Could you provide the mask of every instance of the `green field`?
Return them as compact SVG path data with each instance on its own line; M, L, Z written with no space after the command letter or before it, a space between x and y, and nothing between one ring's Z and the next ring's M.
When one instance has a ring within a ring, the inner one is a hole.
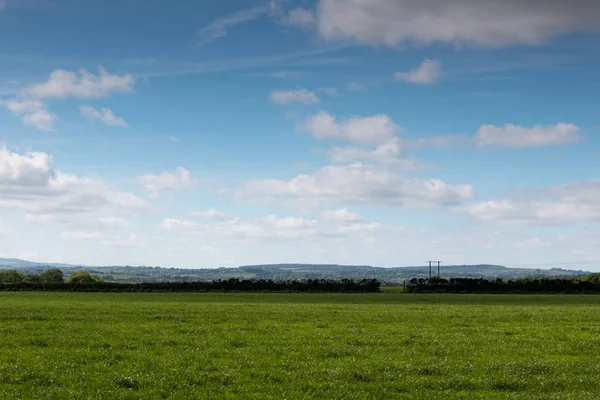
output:
M0 399L201 399L205 398L340 399L483 399L504 398L535 399L600 399L600 296L550 295L415 295L391 292L374 294L232 294L224 293L172 294L0 292Z

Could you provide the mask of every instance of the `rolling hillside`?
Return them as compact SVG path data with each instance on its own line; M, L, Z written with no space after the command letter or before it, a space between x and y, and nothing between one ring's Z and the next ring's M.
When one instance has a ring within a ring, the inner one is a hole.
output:
M106 281L127 282L188 281L210 280L236 278L247 278L282 280L295 279L353 279L372 278L377 279L384 283L397 283L414 278L423 278L428 276L428 267L422 266L397 267L387 268L367 266L357 266L326 264L321 265L309 264L280 264L244 266L232 268L196 269L184 269L140 266L136 267L128 266L82 266L66 264L42 263L16 259L0 259L0 268L15 268L27 273L38 273L45 269L52 268L59 268L67 275L72 271L84 268L100 276ZM441 276L447 278L457 277L484 278L490 279L497 278L509 279L530 276L571 276L584 275L590 272L579 270L570 270L558 268L547 269L510 268L502 266L486 264L479 265L461 265L441 266ZM437 273L436 267L433 273Z

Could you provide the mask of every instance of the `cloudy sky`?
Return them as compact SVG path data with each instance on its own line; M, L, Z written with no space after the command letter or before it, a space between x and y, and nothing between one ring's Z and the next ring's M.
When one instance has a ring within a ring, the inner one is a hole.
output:
M0 257L97 265L113 264L211 267L280 262L340 263L388 266L421 265L428 259L441 259L447 264L490 263L600 270L600 195L600 2L583 0L308 0L141 1L137 0L0 0L0 201Z

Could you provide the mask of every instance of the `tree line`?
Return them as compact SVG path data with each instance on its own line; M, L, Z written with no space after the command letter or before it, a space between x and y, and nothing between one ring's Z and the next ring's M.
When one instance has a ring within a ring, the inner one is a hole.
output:
M412 279L406 283L405 290L410 293L600 293L600 272L579 277L533 278L524 278L505 280L499 278L494 280L465 278L457 278L445 279L441 278L423 279Z
M374 279L363 279L359 280L347 279L338 280L316 279L278 281L261 279L253 279L243 280L235 278L220 280L205 281L124 283L108 282L103 281L96 275L91 275L85 270L72 272L68 278L64 278L62 271L53 268L36 275L27 275L15 270L6 270L0 271L0 290L9 291L75 291L98 292L167 292L171 291L186 292L230 291L241 292L256 292L260 291L275 292L313 292L354 293L379 292L380 282Z
M98 275L91 275L85 270L73 271L66 280L64 274L60 269L55 268L44 271L38 274L25 274L14 269L0 270L0 284L15 284L19 283L34 284L61 284L65 283L69 284L84 283L91 283L102 282Z

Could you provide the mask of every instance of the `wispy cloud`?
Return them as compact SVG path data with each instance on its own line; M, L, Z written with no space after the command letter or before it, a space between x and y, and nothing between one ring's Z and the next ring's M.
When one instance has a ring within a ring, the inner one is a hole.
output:
M198 62L183 60L159 59L148 59L144 60L134 59L125 60L125 63L133 76L137 78L155 78L160 77L194 75L218 72L248 70L262 68L280 68L337 65L350 61L345 57L320 57L352 46L345 45L337 46L326 46L315 49L258 57L224 59L202 62ZM298 73L305 73L303 70Z
M366 91L367 89L362 85L356 82L350 82L347 86L347 91Z
M280 104L300 103L305 104L315 104L321 102L317 95L313 92L311 92L306 89L300 87L300 89L289 91L276 90L271 93L270 97L272 102Z
M198 39L197 44L201 46L211 43L227 35L230 29L236 26L259 18L267 14L269 10L269 8L265 6L260 6L249 9L241 10L227 16L214 20L199 30L197 34Z
M80 111L83 116L91 120L98 120L102 121L105 125L110 126L115 126L128 127L127 122L121 117L115 116L111 110L107 108L102 108L101 110L97 110L92 107L88 106L80 106Z

